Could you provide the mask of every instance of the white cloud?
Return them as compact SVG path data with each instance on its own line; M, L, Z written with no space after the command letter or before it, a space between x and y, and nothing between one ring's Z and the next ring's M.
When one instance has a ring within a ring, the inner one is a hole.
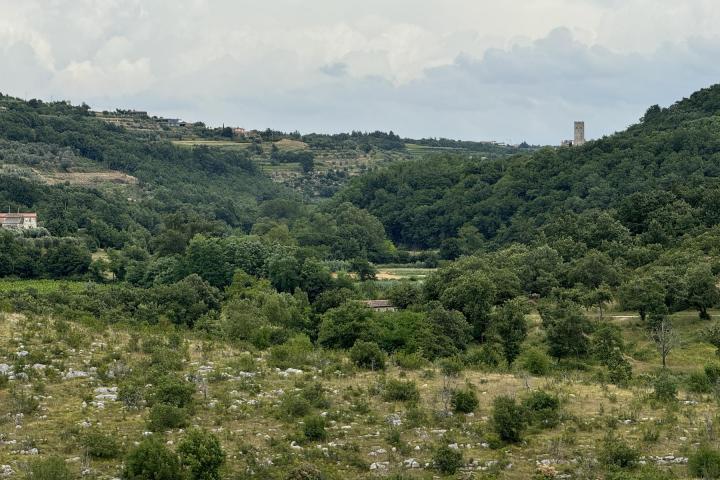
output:
M715 67L720 41L715 32L720 19L720 5L714 0L492 0L273 0L43 0L0 0L0 91L46 98L65 98L103 108L134 107L195 120L259 127L311 130L392 129L404 134L556 142L567 136L572 120L585 118L590 133L598 135L620 129L638 118L650 103L665 104L717 80L720 68Z

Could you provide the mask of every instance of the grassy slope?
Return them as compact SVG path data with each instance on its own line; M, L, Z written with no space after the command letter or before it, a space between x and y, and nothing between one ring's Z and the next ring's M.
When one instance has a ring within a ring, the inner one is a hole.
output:
M439 443L456 442L464 445L465 460L475 459L476 469L496 460L513 467L500 469L499 478L529 478L536 469L536 462L544 459L559 460L557 470L575 469L585 459L597 456L599 442L612 424L618 435L639 448L644 455L687 455L690 446L702 439L706 415L713 419L718 409L711 396L680 393L680 402L668 408L648 400L650 389L641 387L621 389L592 382L590 373L572 373L549 377L529 378L519 374L466 371L453 384L460 386L467 381L476 388L481 404L474 415L435 420L431 413L441 409L442 376L435 370L403 371L393 365L386 373L387 378L408 377L418 383L425 420L413 426L406 404L387 402L371 393L382 376L371 372L348 373L316 370L286 377L266 365L266 355L187 335L188 353L183 373L207 377L207 397L199 391L195 396L198 407L192 423L215 431L228 454L228 471L240 472L256 460L261 464L271 458L277 469L289 462L305 461L340 471L341 478L373 478L370 463L390 461L390 470L406 470L398 465L410 457L423 464L431 461L431 448ZM143 338L168 333L158 327L141 331L120 326L102 327L92 324L73 324L69 332L58 333L50 319L4 314L0 317L0 363L19 364L17 352L26 349L25 363L53 365L40 373L28 365L29 381L13 380L8 387L0 390L0 462L20 472L30 456L21 452L36 447L42 457L54 453L67 458L76 472L88 467L99 479L118 475L120 460L89 460L76 441L89 423L116 437L126 449L139 440L146 429L147 410L128 410L119 402L105 401L103 409L92 403L95 387L117 385L115 380L96 377L62 380L57 373L72 369L85 371L119 362L137 368L145 354L128 352L131 331ZM528 434L525 444L494 450L482 446L490 430L491 400L498 394L524 395L527 389L546 389L560 395L566 419L554 429ZM328 440L304 444L302 451L290 448L290 437L298 431L298 423L276 418L283 393L314 381L322 382L330 402ZM711 347L697 341L698 331L706 325L694 319L691 313L681 313L676 320L683 343L670 357L669 363L674 372L692 372L715 355ZM634 361L635 375L655 370L659 360L634 319L615 312L632 352L643 359ZM41 405L38 413L18 417L9 391L19 389L37 394ZM385 437L391 429L385 418L394 412L402 417L402 440L408 444L406 453L394 452ZM650 443L642 441L646 430L659 430L659 440ZM250 380L234 378L242 371L254 369L256 376ZM166 440L175 444L183 434L176 430L165 434ZM681 479L687 475L684 465L671 467ZM425 479L426 469L414 471L413 476ZM368 411L357 407L367 400ZM537 341L535 330L528 342ZM387 452L370 455L382 448Z

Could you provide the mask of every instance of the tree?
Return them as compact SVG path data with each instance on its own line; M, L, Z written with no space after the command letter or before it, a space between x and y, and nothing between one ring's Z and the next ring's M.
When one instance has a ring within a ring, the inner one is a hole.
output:
M658 314L651 317L652 325L650 335L657 349L661 356L662 364L662 368L665 369L667 357L677 344L678 340L676 335L673 329L671 319L666 315Z
M363 281L375 279L376 278L377 270L367 259L361 258L355 258L350 261L350 271L356 273L359 280Z
M199 429L191 429L186 434L178 446L177 451L181 464L189 473L191 480L220 480L220 475L219 469L225 461L225 454L217 438L211 433L207 431Z
M688 303L699 310L699 318L707 320L711 318L707 310L716 304L720 301L720 293L717 287L717 278L713 275L709 264L705 263L700 263L689 268L685 278L687 289Z
M649 276L643 276L641 277L636 277L623 284L620 289L620 300L625 309L638 311L642 321L645 322L648 314L653 312L662 311L665 307L665 291L661 283L654 278Z
M495 311L493 318L493 330L502 346L504 356L509 365L516 359L520 352L520 346L527 336L528 330L527 322L525 317L530 311L527 301L523 298L519 297L508 301Z
M542 319L546 334L550 354L558 359L572 356L579 357L586 355L589 349L589 335L592 329L590 324L578 305L572 302L566 301L554 306L545 306L540 309Z
M177 455L166 447L160 439L155 437L147 437L137 446L130 451L125 460L125 468L123 474L123 478L127 480L176 480L182 477L179 461Z
M514 443L518 442L522 439L522 434L526 426L526 417L524 409L519 405L513 397L502 395L495 397L493 403L493 407L492 422L495 433L499 436L502 441Z
M483 272L469 272L455 279L445 288L440 297L440 301L447 308L462 312L473 328L473 337L477 340L483 340L489 323L490 314L495 298L496 291L494 285Z
M607 303L611 302L613 298L612 293L608 285L603 284L598 287L586 293L583 299L584 305L588 307L597 306L598 310L598 315L601 321L603 319L604 311L604 307Z
M373 317L373 313L370 309L359 303L353 302L349 302L339 307L329 310L323 315L318 337L318 342L325 347L350 349L358 339L372 339L373 335L371 331L371 321Z

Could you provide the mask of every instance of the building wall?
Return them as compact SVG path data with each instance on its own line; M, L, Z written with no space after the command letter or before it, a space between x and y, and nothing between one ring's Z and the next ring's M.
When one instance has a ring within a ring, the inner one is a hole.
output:
M585 144L585 126L584 121L576 121L574 124L574 137L573 146L579 146Z

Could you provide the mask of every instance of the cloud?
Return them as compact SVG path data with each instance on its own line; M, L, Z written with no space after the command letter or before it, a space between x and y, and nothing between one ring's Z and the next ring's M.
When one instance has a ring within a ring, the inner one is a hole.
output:
M715 0L503 0L363 0L333 1L261 0L51 0L0 1L0 91L25 96L85 101L98 108L139 108L159 114L209 122L305 131L392 130L408 136L437 136L556 143L569 136L573 120L585 119L590 136L597 136L620 129L637 120L651 103L667 104L717 80L720 68L716 66L720 45L715 26L720 22L720 7Z

